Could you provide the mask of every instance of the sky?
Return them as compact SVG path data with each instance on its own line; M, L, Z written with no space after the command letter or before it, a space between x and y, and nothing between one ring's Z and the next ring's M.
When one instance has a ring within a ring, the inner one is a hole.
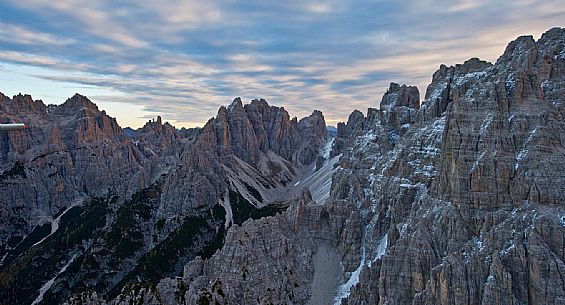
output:
M478 0L430 1L334 0L322 1L299 0L215 1L180 0L158 1L116 0L56 0L0 0L0 91L8 96L26 92L48 104L60 104L77 92L87 96L118 121L121 126L141 127L146 121L159 115L177 127L202 126L223 105L227 105L238 95L248 102L254 98L264 98L271 104L285 107L292 116L303 117L317 109L322 111L329 126L345 120L353 109L378 108L382 96L391 82L418 86L422 100L434 71L442 64L453 65L474 57L494 62L502 53L507 43L521 35L533 35L537 40L548 28L565 26L565 7L562 0L535 1L531 0L498 1Z

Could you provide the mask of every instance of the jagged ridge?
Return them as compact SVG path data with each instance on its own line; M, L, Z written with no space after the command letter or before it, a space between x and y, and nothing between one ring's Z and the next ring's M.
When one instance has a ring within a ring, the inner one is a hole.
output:
M59 106L46 105L27 96L19 95L10 100L2 95L0 119L34 122L27 131L1 135L7 144L1 157L3 170L0 191L13 199L3 206L2 216L10 221L2 227L2 285L1 304L26 303L41 299L43 303L59 303L72 294L88 289L112 296L134 281L157 283L160 278L180 273L183 266L197 255L208 257L223 244L226 229L234 223L240 224L248 218L258 219L281 211L287 205L266 206L280 197L281 188L293 190L285 186L313 161L326 137L326 128L322 114L318 111L301 120L288 120L289 116L285 109L267 105L266 100L255 100L244 107L238 97L227 110L224 106L202 129L178 130L158 117L156 121L150 121L141 129L125 134L115 121L85 97L77 94ZM104 227L86 231L79 227L59 226L60 220L78 209L86 213L92 206L88 199L93 197L108 201L107 210L92 221L103 221ZM55 256L48 250L54 239L76 231L81 232L76 242L60 248ZM36 190L45 187L46 197L22 189ZM35 264L36 256L48 258L51 263ZM40 286L54 276L56 280L49 286ZM102 268L113 271L103 274L96 271ZM34 273L36 280L24 279ZM9 289L19 285L18 291ZM59 187L49 188L55 182ZM64 271L57 272L63 265Z
M346 124L340 124L328 160L319 162L324 170L333 173L329 198L317 201L310 195L314 182L300 192L289 192L287 196L299 195L281 215L240 222L226 230L225 243L207 259L197 258L184 265L182 276L165 278L158 283L128 284L115 299L102 293L89 291L72 296L66 304L121 304L134 301L146 304L264 304L281 302L299 304L559 304L565 300L564 265L565 210L562 205L565 162L565 115L562 105L565 94L565 28L548 30L537 42L531 37L521 37L511 43L495 64L474 59L452 67L443 66L435 73L420 106L417 88L392 84L382 100L380 109L369 109L366 116L359 111L352 112ZM163 218L162 231L172 232L187 210L205 211L214 205L201 205L211 198L220 199L227 217L232 196L223 197L236 189L251 207L260 203L258 197L267 198L267 189L294 182L288 175L296 164L308 160L298 157L301 145L293 145L295 123L283 114L278 122L286 128L250 128L256 120L249 117L254 111L235 100L230 107L220 110L217 117L209 121L196 141L199 149L188 146L181 155L179 164L164 176L163 194L156 209ZM273 181L273 167L262 168L264 158L274 162L268 151L278 150L283 174ZM207 195L179 206L179 190L204 190ZM316 176L313 164L294 188ZM245 156L247 147L254 147L255 155ZM285 141L278 140L277 134L290 135ZM225 183L217 177L229 177ZM246 174L238 178L238 170Z

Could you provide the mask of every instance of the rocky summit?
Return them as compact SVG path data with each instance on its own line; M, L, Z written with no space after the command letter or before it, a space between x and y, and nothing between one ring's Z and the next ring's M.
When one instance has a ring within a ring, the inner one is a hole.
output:
M347 121L329 130L320 110L303 119L291 118L287 111L258 98L245 105L239 97L223 108L201 128L179 130L157 117L138 130L124 129L86 97L77 94L60 105L48 105L25 94L9 98L0 93L0 122L29 122L29 130L0 133L0 290L0 304L86 304L95 305L156 304L337 304L431 304L565 304L565 29L553 28L536 41L530 36L521 37L510 43L495 64L474 58L452 67L441 65L435 73L422 101L417 87L391 83L378 108L352 112Z

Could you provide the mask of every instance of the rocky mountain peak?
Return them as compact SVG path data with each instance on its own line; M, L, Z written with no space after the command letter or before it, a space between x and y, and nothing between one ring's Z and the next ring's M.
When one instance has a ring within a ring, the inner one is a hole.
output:
M347 122L339 122L337 125L336 135L330 156L333 157L343 152L348 147L350 143L348 141L356 131L361 131L365 125L365 117L363 113L356 109L349 115Z
M168 122L163 123L162 117L158 115L156 119L149 120L148 123L147 121L144 127L147 126L151 126L154 128L152 129L161 130L163 126L170 125Z
M324 118L323 113L319 110L314 110L310 116L311 117L317 117L321 119L323 119Z
M299 120L299 124L300 128L318 128L322 127L325 129L326 127L325 120L323 115L321 111L317 110L315 110L307 117L303 118Z
M121 137L125 136L121 128L118 124L115 118L108 116L105 111L100 111L97 105L84 96L77 93L72 97L66 100L63 104L56 106L49 111L50 116L61 125L63 137L67 143L74 145L82 145L86 143L103 139L111 139L117 137Z
M419 109L420 105L420 100L419 91L416 86L408 86L404 85L400 86L399 84L392 82L389 87L387 91L384 95L380 104L380 108L384 108L388 106L402 106L417 109Z
M321 112L316 111L311 115L299 121L295 119L291 120L287 111L282 107L271 106L263 99L252 100L249 104L243 105L241 98L237 98L227 107L221 106L216 117L208 121L203 130L203 135L199 140L201 146L216 150L220 155L233 154L249 163L254 164L259 161L261 153L274 152L288 161L296 161L303 164L312 162L311 157L301 157L295 154L299 151L305 151L303 145L312 146L308 154L312 151L317 151L318 146L322 144L320 139L326 139L325 121ZM317 140L313 142L312 135L320 136Z
M544 33L538 41L534 41L533 37L529 36L522 36L508 44L504 53L497 61L497 66L501 69L505 69L508 73L506 81L507 85L519 90L513 93L523 97L530 93L535 93L536 97L540 98L542 94L542 89L557 89L552 87L556 85L551 78L563 76L561 64L562 60L565 59L565 29L557 28L553 28ZM544 83L545 81L549 81L544 84L545 88L541 88L533 83ZM535 82L532 82L535 77Z
M482 71L488 67L492 66L492 63L475 58L471 58L462 64L457 64L453 66L446 66L445 64L441 64L439 69L433 74L432 80L432 84L436 82L441 81L448 77L452 77L464 75L470 73Z
M252 100L250 105L254 107L261 108L265 108L269 107L269 106L266 100L262 98L260 99L254 99Z
M240 97L236 97L232 102L227 108L228 112L241 111L243 111L243 105L242 101Z
M529 69L532 65L537 55L536 41L534 40L533 36L529 35L530 36L522 36L511 42L507 46L502 56L497 60L497 64L502 65L503 64L516 69Z
M442 115L446 110L449 103L454 98L452 89L458 78L460 83L466 76L469 80L478 78L482 75L486 75L483 72L494 65L492 63L475 58L471 58L462 64L457 64L453 66L440 65L440 68L433 73L432 81L428 86L426 90L425 99L421 106L421 111L417 114L424 120L431 120ZM463 92L458 92L458 94L463 94Z
M307 117L303 118L298 121L298 126L299 130L302 130L310 132L316 137L320 137L325 140L327 132L325 119L321 111L315 110ZM293 118L293 120L295 119L297 118Z
M298 121L298 127L299 133L302 139L302 146L297 157L300 163L305 164L310 164L316 160L318 153L318 148L325 144L328 136L325 119L321 111L315 110L307 117L303 118ZM296 124L294 118L292 123Z
M98 106L91 101L85 96L76 93L74 96L68 99L61 105L57 106L56 110L56 114L63 115L68 115L79 112L82 110L87 110L85 111L91 113L95 112L99 112Z
M225 121L227 118L227 109L226 107L222 105L218 110L217 114L215 118L216 120Z
M466 74L475 72L482 71L493 65L493 64L487 61L481 60L478 58L471 58L463 63L462 65L459 64L455 67L459 69L460 74Z
M565 28L561 28L555 27L545 32L537 42L541 45L556 45L563 44L565 41Z
M14 96L11 100L5 95L0 93L0 109L4 109L5 112L15 115L37 114L45 114L46 108L45 104L40 100L33 100L32 95L25 94L23 95L20 93Z
M347 125L349 129L356 129L359 125L363 124L365 116L364 115L362 112L356 109L349 115L346 126Z
M34 101L30 94L26 94L19 93L13 97L12 100L24 102L31 103Z
M170 157L172 156L179 157L182 150L182 143L180 143L183 136L179 133L175 127L168 122L163 123L161 116L157 116L157 118L150 120L141 128L131 133L139 148L148 156ZM183 133L188 136L190 132Z

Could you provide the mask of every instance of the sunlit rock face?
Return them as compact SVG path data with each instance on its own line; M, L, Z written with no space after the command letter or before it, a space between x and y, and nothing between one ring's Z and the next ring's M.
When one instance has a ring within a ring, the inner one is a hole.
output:
M39 284L27 289L33 294L28 303L36 300L44 288L43 302L54 300L68 304L523 304L560 304L565 302L565 286L561 274L565 274L565 187L565 109L565 29L554 28L537 40L525 36L511 42L495 64L475 59L450 67L442 65L433 75L422 102L417 88L392 83L377 108L352 112L346 123L339 123L335 138L328 139L322 114L316 111L303 120L291 119L283 108L271 106L261 99L244 106L239 98L219 111L202 129L182 133L165 127L159 119L123 141L139 154L138 162L149 182L131 197L108 199L82 206L82 213L64 213L57 225L63 229L73 225L67 215L110 215L101 222L92 222L85 230L86 238L70 236L72 246L55 255L56 265L42 269ZM15 165L15 147L2 155L7 162L2 191L33 174L26 160ZM8 251L7 260L25 263L39 261L34 255L55 242L49 237L26 255ZM50 107L31 101L21 108L31 112L48 112ZM21 135L4 136L18 145L32 145ZM96 132L85 132L84 141L106 141ZM111 125L97 120L103 135L115 130ZM100 279L94 270L101 269L114 271ZM63 127L51 142L66 138ZM2 112L10 100L3 96ZM152 160L168 160L157 166ZM3 275L12 270L3 265ZM117 232L128 232L123 240ZM89 241L80 245L73 239ZM109 258L107 252L122 256ZM44 285L55 276L51 286ZM113 137L123 139L119 131Z
M143 156L125 136L115 120L107 115L85 97L77 94L59 106L44 105L42 101L35 101L28 95L18 95L11 99L4 97L1 102L0 120L4 121L24 122L30 126L29 130L0 134L2 145L0 151L0 168L5 173L21 165L21 172L17 175L4 175L0 181L0 195L3 199L2 216L5 221L0 228L0 240L3 248L8 239L13 238L20 239L32 230L35 225L87 197L102 197L112 193L127 196L147 184L152 173L143 169L145 165L151 163L151 159Z

